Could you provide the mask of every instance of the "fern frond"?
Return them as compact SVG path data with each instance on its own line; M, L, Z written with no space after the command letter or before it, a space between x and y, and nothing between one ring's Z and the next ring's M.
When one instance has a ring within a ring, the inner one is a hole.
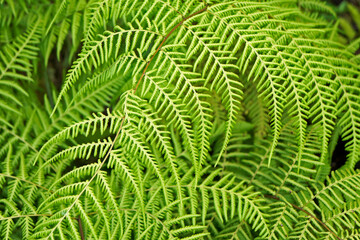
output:
M148 95L151 88L153 91L149 97L149 101L157 112L161 113L161 116L165 118L166 121L168 121L167 125L173 124L175 127L179 127L180 132L185 142L190 155L193 162L194 166L198 166L198 162L197 145L195 141L193 132L193 128L190 124L185 105L181 103L171 91L166 87L165 82L161 77L153 76L152 77L151 72L145 77L143 86L148 85L148 89L142 88L141 96Z
M338 25L350 27L340 21L336 7L324 1L307 0L241 1L153 0L138 1L112 0L0 1L0 169L0 239L273 239L359 239L360 196L358 163L360 156L360 96L359 40L348 34L354 40L345 47ZM333 162L342 140L348 157L341 169Z
M218 50L219 47L226 45L226 44L220 42L220 37L216 36L216 32L213 33L212 26L206 24L202 25L189 27L178 33L185 36L184 40L180 40L181 44L189 35L193 37L185 56L191 59L195 52L201 51L195 60L194 66L194 70L198 67L199 63L204 61L201 72L202 75L205 79L205 86L209 83L211 78L213 80L210 87L210 90L214 89L220 96L227 96L222 99L224 103L225 107L228 112L228 120L226 124L226 133L222 150L219 155L218 162L231 136L231 129L236 119L236 115L239 110L239 107L242 93L241 89L242 85L237 79L237 75L232 71L237 69L237 66L230 61L236 60L225 50ZM204 33L206 33L204 37L198 35ZM214 66L209 70L210 66Z
M355 70L347 76L345 76L342 74L338 77L339 81L339 85L338 94L340 98L336 107L338 116L340 115L339 123L342 127L342 139L347 142L346 145L346 149L349 153L348 158L346 165L353 168L360 159L360 119L359 102L360 102L358 89L352 86L359 84L359 80L353 77L355 75L360 73L358 69Z
M55 106L55 110L58 105L60 100L65 93L74 83L79 77L81 73L90 70L92 66L97 67L102 64L103 64L113 57L118 57L119 54L125 54L135 50L130 48L133 48L138 42L137 40L130 42L130 37L134 36L138 38L140 32L143 34L139 40L139 43L144 46L141 47L145 48L145 37L152 37L150 38L160 35L152 31L144 29L136 29L132 27L128 30L123 29L119 27L115 27L115 32L105 32L105 35L100 36L100 40L96 41L93 41L88 44L84 45L83 49L75 63L74 63L72 68L67 75L66 81L66 85L62 89L59 95L59 98ZM102 47L104 43L106 46L104 51ZM125 42L121 39L126 38ZM125 52L122 50L125 49Z
M200 164L204 162L206 158L206 153L209 149L209 140L210 130L212 126L211 119L211 110L208 104L205 100L211 96L207 94L200 94L201 91L206 91L206 88L200 87L197 85L203 85L203 79L201 79L199 74L191 70L191 65L187 64L185 56L178 48L184 47L184 45L169 45L162 49L154 65L154 69L159 69L156 74L161 74L160 69L164 69L164 64L169 63L169 66L164 74L165 79L169 79L168 85L174 85L173 93L176 91L177 98L181 98L186 107L191 114L191 118L195 126L194 129L196 132L195 136L199 136L197 140L200 149L199 160Z
M23 89L19 83L19 80L32 82L32 60L36 59L39 49L38 45L40 41L41 34L40 32L42 25L41 19L38 19L30 26L26 33L20 36L16 39L14 44L4 45L0 53L0 79L1 85L5 88L0 93L3 99L0 103L1 108L20 114L15 108L22 105L20 100L16 97L14 97L14 92L18 94L28 95L28 93Z
M97 130L100 130L100 133L104 133L105 130L111 133L115 133L120 126L123 118L119 113L112 113L108 112L108 115L101 114L95 115L87 120L80 122L74 124L64 129L54 136L44 144L39 152L35 161L36 162L39 158L42 152L46 151L49 146L56 142L69 138L74 138L81 134L83 134L86 138L90 134L95 134ZM110 124L110 126L107 125Z

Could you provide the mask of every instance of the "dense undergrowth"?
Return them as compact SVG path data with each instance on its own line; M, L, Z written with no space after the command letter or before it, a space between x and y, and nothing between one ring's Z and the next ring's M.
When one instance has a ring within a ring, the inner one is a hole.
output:
M311 0L235 1L156 0L142 1L106 0L53 1L39 0L0 0L0 239L302 239L360 239L360 172L356 167L360 157L360 48L358 8L351 4L339 11L325 1ZM337 143L343 141L345 155L332 162Z

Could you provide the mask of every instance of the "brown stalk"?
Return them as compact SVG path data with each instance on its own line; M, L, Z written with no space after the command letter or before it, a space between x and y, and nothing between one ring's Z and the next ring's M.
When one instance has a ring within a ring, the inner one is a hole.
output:
M292 203L289 203L292 207L301 211L315 220L320 223L323 227L325 229L329 232L335 237L339 240L343 240L333 232L325 223L309 212L303 208L296 205ZM277 200L282 201L279 197L271 195L265 195L266 198L271 198Z
M195 16L207 10L207 6L202 9L186 17L181 21L174 27L170 30L168 34L164 37L163 41L161 42L159 46L154 53L151 58L147 63L138 82L137 83L135 88L133 89L134 93L135 93L139 86L150 64L157 53L158 53L165 42L173 32L187 20L194 16Z
M82 240L85 240L84 232L83 231L82 222L80 217L80 215L77 219L78 222L80 235Z

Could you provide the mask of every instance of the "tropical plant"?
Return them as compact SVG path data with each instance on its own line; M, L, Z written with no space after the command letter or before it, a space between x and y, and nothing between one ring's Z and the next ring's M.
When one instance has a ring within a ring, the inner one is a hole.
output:
M318 0L229 1L217 0L101 0L54 0L0 0L0 229L1 239L348 239L360 239L360 171L355 167L360 157L360 60L356 47L347 47L340 42L338 33L338 17L329 4ZM346 164L339 169L331 171L331 158L339 137L345 142Z

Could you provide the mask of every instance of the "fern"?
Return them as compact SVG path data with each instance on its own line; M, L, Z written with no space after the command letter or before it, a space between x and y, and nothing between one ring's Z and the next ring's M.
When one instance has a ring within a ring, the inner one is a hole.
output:
M345 20L338 17L336 8L324 1L298 0L253 1L137 0L86 1L23 1L5 0L0 2L0 160L0 239L301 239L359 239L360 219L360 174L358 167L360 156L360 95L359 40L347 34L352 44L344 45ZM332 159L336 143L341 137L347 153L344 166L339 169L332 169ZM351 16L356 16L356 8L350 5Z

